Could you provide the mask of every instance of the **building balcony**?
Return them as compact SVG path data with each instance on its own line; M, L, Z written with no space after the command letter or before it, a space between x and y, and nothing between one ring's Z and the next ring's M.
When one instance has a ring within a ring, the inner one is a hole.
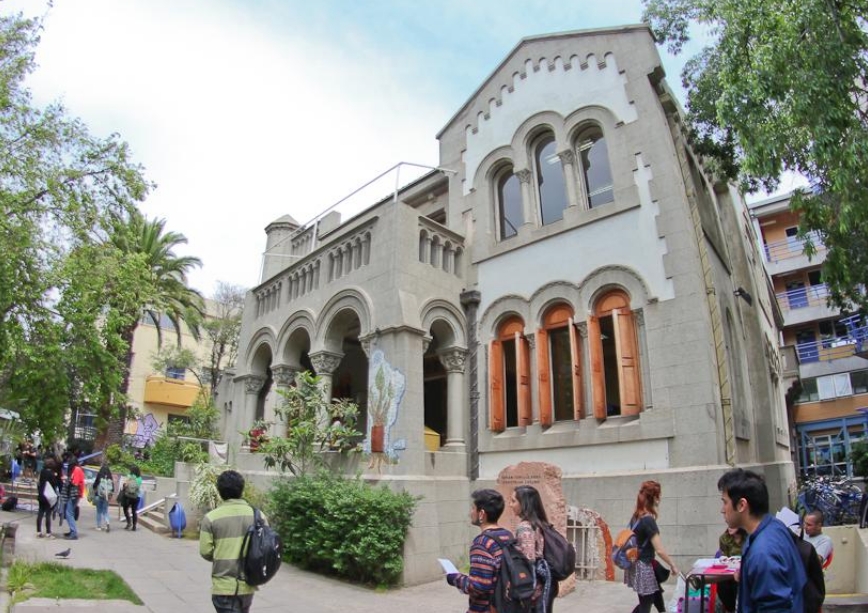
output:
M202 389L198 384L181 380L170 378L160 375L151 375L146 380L145 387L144 402L163 405L186 408L192 406Z
M868 326L853 329L848 336L837 337L801 343L795 345L799 363L803 365L815 362L823 362L854 357L864 357L868 348Z
M786 291L776 294L777 301L783 314L785 327L797 325L813 321L835 317L840 311L827 305L827 299L829 294L828 287L824 284L820 284Z
M769 274L774 277L778 275L796 271L811 266L817 266L825 260L826 248L820 236L812 232L810 236L816 252L810 259L804 252L805 240L800 238L792 237L782 241L767 243L763 246Z

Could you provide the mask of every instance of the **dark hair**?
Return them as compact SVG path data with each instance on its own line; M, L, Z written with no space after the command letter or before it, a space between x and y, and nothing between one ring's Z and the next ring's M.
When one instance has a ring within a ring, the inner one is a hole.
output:
M520 485L514 489L515 497L519 504L519 517L523 520L529 521L533 527L541 529L549 523L540 495L537 489L532 486L526 485Z
M471 496L473 503L477 510L481 511L485 511L487 520L495 524L499 519L504 509L505 505L503 497L498 491L491 489L480 489L473 492Z
M656 507L661 495L661 487L658 481L649 480L642 483L641 485L632 519L635 520L644 515L649 514L656 518L657 514Z
M226 470L218 476L216 484L219 495L223 500L236 499L242 498L245 482L243 476L235 470Z
M822 511L818 510L814 510L808 513L807 513L805 517L812 516L817 522L820 526L824 526L824 515Z
M130 468L130 473L136 476L137 477L141 476L141 473L140 468L136 465L132 465Z
M67 461L70 469L71 468L72 468L79 465L78 457L77 459L75 455L70 455Z
M742 498L748 502L750 516L761 517L767 514L769 510L769 497L768 490L763 477L759 474L752 471L736 468L725 473L718 481L718 488L720 492L728 494L734 508Z
M98 473L98 477L103 478L111 478L112 474L108 464L104 463L101 467Z

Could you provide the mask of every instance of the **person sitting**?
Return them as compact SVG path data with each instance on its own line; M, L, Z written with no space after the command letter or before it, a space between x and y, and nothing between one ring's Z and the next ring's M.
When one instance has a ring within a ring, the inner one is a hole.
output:
M813 545L821 561L823 568L827 566L833 553L833 543L831 538L822 532L824 520L823 512L816 510L805 515L803 524L804 534L804 538Z
M728 557L741 556L743 545L747 535L746 531L741 528L727 528L719 538L719 548L721 556ZM736 607L738 588L738 583L735 581L729 581L718 584L717 589L717 594L723 608L726 613L731 613L735 611Z

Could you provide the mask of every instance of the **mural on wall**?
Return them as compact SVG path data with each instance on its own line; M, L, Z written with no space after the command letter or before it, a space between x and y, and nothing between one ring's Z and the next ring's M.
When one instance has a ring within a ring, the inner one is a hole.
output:
M156 440L159 431L160 425L152 413L149 413L142 417L136 419L136 429L135 433L132 437L132 445L137 448L143 448L150 445L153 445Z
M369 467L379 470L383 464L397 464L399 457L399 452L407 448L405 439L392 441L392 429L397 420L399 408L405 391L406 383L405 376L386 361L384 354L381 350L374 350L370 361L368 390L369 389L367 436L363 446L364 451L370 455Z

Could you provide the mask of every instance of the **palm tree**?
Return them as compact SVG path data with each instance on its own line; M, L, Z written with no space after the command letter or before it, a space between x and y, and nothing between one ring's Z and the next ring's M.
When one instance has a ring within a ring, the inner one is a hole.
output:
M173 252L176 247L187 243L186 237L179 233L165 230L166 221L162 219L149 220L135 211L128 220L117 220L108 240L135 272L135 289L131 292L117 292L117 296L124 297L111 307L120 315L119 320L125 322L119 331L125 346L124 369L121 387L122 400L114 412L107 406L104 417L107 424L100 447L121 442L128 412L126 401L133 355L133 337L143 317L149 318L157 328L158 342L162 342L161 316L165 316L174 325L179 345L181 340L181 321L185 324L198 341L200 321L204 314L204 302L201 293L187 285L187 272L202 264L200 259L192 256L178 256Z

